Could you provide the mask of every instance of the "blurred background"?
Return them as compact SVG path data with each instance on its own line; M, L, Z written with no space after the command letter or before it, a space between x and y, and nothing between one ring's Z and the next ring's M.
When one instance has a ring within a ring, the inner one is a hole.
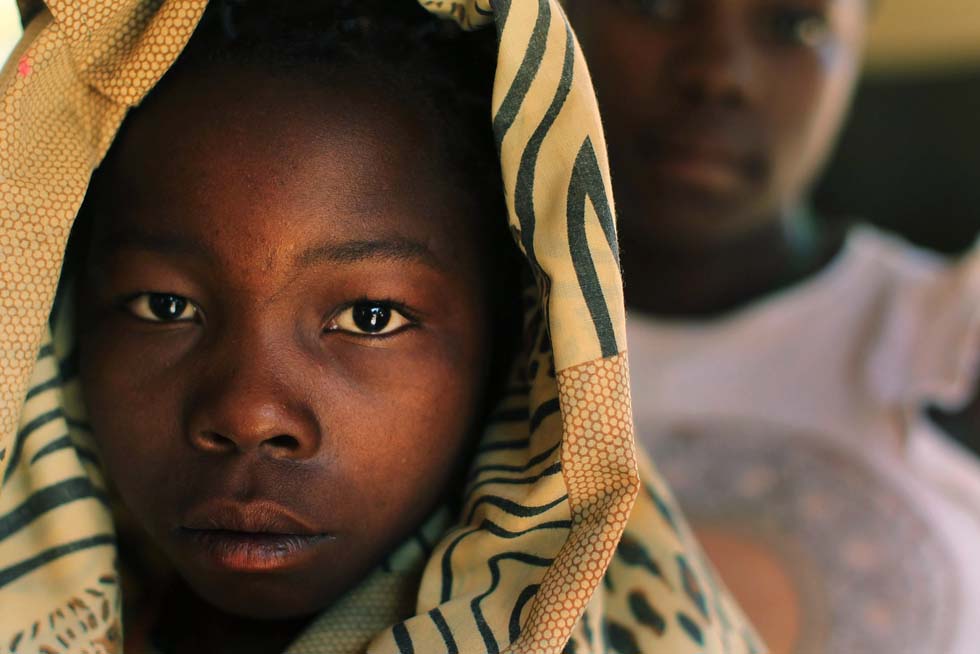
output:
M866 73L856 97L854 109L835 156L815 194L815 203L824 215L861 217L903 234L917 243L947 252L960 252L973 242L980 231L980 186L976 172L980 169L980 0L880 0L873 28Z
M20 33L20 25L15 0L0 0L0 60L6 60L7 56L14 45Z
M980 232L980 78L980 0L881 0L873 28L865 77L857 93L855 107L836 154L814 196L817 209L824 215L843 219L859 217L901 233L917 243L946 252L958 252L968 247ZM14 0L0 0L0 60L5 60L21 31Z

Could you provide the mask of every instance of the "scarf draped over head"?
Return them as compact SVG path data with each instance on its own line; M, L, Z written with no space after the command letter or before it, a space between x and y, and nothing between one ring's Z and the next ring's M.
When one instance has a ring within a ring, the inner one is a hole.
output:
M504 398L487 425L469 476L461 515L431 520L377 571L316 620L289 650L298 653L571 653L744 654L763 651L746 622L713 575L659 477L633 448L621 280L604 140L586 64L557 0L421 0L421 5L470 29L495 23L500 44L491 118L501 160L510 225L536 276L525 319L527 349ZM78 390L69 300L56 299L68 234L90 180L127 112L153 88L185 47L205 7L206 0L46 0L20 0L27 31L0 75L0 605L0 652L119 652L122 648L121 598L113 520Z

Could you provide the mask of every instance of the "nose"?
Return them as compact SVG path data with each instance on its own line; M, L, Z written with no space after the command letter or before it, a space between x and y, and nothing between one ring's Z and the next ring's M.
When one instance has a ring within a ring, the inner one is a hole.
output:
M248 453L254 452L276 459L304 460L312 458L320 450L321 430L315 409L299 387L295 372L289 370L289 357L237 342L212 369L213 374L206 375L192 400L187 423L187 434L192 447L202 452L217 454Z
M698 20L686 27L675 52L675 60L672 67L675 84L692 103L699 103L737 106L748 101L755 94L756 72L754 45L750 31L744 20L725 7L726 3L709 3L711 8L706 8Z

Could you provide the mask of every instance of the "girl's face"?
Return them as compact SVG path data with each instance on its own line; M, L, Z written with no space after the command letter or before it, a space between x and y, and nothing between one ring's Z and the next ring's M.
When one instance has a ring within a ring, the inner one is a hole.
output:
M132 512L199 595L226 612L258 618L298 617L319 611L363 577L441 501L465 454L466 442L482 410L489 338L485 268L477 217L459 190L439 181L449 177L435 145L419 135L429 133L397 101L375 92L327 89L305 80L225 68L211 75L188 73L166 82L127 124L94 194L95 223L80 298L81 378L90 417L109 476Z
M630 234L650 237L665 245L686 248L733 240L796 206L824 160L841 124L859 66L867 17L867 0L567 0L572 20L580 36L594 79L607 129L617 199L623 208L624 226Z

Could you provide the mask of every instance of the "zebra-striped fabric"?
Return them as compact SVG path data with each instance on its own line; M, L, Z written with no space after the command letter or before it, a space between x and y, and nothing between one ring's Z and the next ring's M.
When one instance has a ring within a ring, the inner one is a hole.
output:
M527 343L505 398L488 424L468 480L462 514L439 513L354 591L314 622L289 651L298 654L431 653L745 653L762 651L741 614L717 583L659 477L633 448L620 272L604 142L587 68L559 4L554 0L420 0L428 9L472 29L495 23L500 43L493 118L513 232L536 274L536 287L528 290ZM55 299L67 236L93 169L102 158L127 110L148 92L181 52L207 0L52 0L20 3L31 19L24 38L0 76L0 530L0 652L120 652L122 628L113 521L75 381L70 304Z

